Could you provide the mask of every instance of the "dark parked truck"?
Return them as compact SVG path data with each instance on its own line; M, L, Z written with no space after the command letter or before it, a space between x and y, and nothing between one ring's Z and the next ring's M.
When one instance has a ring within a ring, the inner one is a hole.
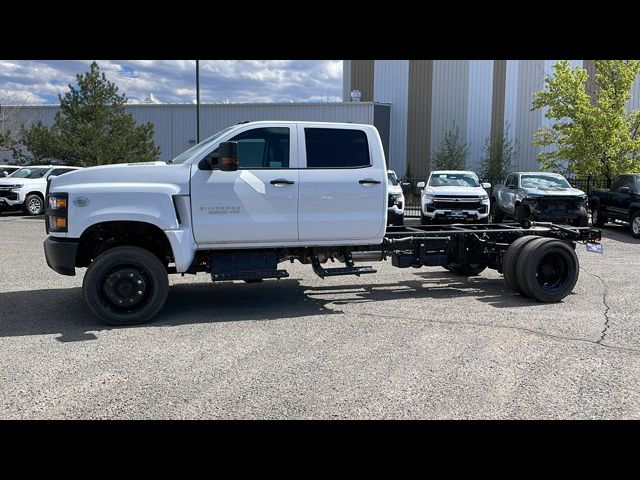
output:
M495 186L492 192L491 205L492 222L501 222L505 215L513 217L517 223L525 219L583 226L588 226L587 196L583 191L573 188L565 178L559 174L544 172L518 172L508 175L503 184Z
M592 221L594 225L600 227L610 220L617 220L629 222L631 232L634 238L640 238L640 174L619 175L614 179L609 189L595 189L591 191L590 205L592 212Z

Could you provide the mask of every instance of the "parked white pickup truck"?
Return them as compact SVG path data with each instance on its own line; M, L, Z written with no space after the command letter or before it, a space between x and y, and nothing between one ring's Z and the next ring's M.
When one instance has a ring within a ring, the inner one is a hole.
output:
M65 174L78 169L79 167L44 165L35 165L21 168L4 178L0 179L0 210L21 209L28 215L41 215L45 209L45 194L47 183L47 179L51 176L57 176Z
M460 275L476 275L487 267L502 270L511 286L529 297L544 301L558 301L570 292L578 276L577 257L570 246L573 241L596 241L598 230L557 228L551 225L529 229L506 226L474 225L472 229L435 227L387 227L387 168L379 132L371 125L271 121L237 124L213 135L171 161L92 167L55 178L50 183L47 197L45 254L48 265L61 274L74 275L76 267L88 267L83 280L83 294L90 309L108 324L122 325L146 322L160 312L168 293L168 273L209 273L213 281L235 280L254 281L288 276L287 271L278 268L279 262L296 260L311 265L318 276L359 275L376 272L371 266L356 266L354 262L390 259L399 268L441 265ZM521 266L529 272L516 282L515 267L521 253L533 252ZM344 263L344 268L323 268L328 259ZM545 278L535 275L544 266Z

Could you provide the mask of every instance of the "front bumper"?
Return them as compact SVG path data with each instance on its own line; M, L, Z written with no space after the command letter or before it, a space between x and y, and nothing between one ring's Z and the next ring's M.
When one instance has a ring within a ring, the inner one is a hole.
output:
M486 213L481 213L476 210L461 210L459 215L453 215L452 210L434 210L428 211L423 215L432 220L436 221L459 222L469 221L470 222L477 222L485 219L489 217L488 208Z
M58 273L69 276L75 276L75 267L77 251L79 244L77 239L58 238L49 236L44 242L45 257L49 267Z

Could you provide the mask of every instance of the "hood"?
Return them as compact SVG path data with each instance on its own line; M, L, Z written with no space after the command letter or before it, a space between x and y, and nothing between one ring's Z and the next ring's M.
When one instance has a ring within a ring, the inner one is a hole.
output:
M543 196L582 196L587 195L582 191L575 188L522 188L527 194Z
M432 187L434 186L427 186L424 190L425 193L433 195L445 195L449 196L468 195L470 196L475 195L479 196L483 195L487 195L487 193L481 186L477 187L448 186Z
M0 186L19 184L29 185L30 184L40 184L46 182L46 178L32 179L25 178L9 177L0 178Z
M393 185L389 183L388 182L387 189L388 194L404 194L400 185Z
M142 190L145 186L168 185L178 189L180 195L189 194L190 164L168 164L164 162L142 162L144 163L116 164L85 168L78 170L53 178L51 182L51 188L57 191L64 191L66 187L80 193L83 189L98 188L105 186L113 186L117 189L117 184L132 186L139 186Z

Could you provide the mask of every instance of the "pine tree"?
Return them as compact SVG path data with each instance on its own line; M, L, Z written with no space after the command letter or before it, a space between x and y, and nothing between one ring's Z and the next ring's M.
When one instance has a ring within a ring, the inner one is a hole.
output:
M517 143L512 140L509 135L509 125L508 122L501 137L494 138L488 137L485 142L481 159L480 174L481 178L486 179L503 179L509 174L518 153L518 148Z
M466 161L469 149L469 145L461 140L459 127L454 122L449 130L445 132L444 136L436 152L432 154L431 163L431 170L464 170L466 166Z
M143 125L138 125L132 115L126 112L123 105L127 102L126 95L118 95L118 88L101 73L97 63L93 61L88 72L76 76L77 86L69 85L69 91L59 97L61 110L56 116L54 124L51 128L45 126L40 122L21 129L22 144L31 152L26 155L31 161L58 160L66 164L85 167L105 164L153 161L158 159L160 150L153 140L154 125L149 122ZM18 151L17 156L26 156Z

